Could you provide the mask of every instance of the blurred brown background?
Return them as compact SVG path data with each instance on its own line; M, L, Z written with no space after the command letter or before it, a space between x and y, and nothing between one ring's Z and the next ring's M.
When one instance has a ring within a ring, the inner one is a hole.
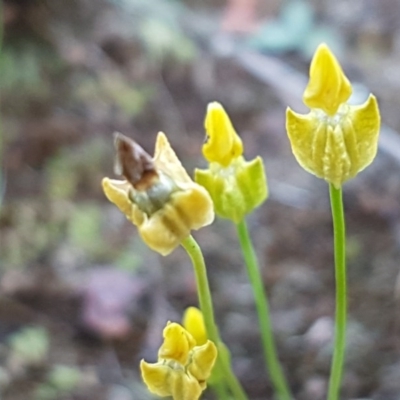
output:
M399 324L400 190L400 4L398 0L279 1L79 0L2 0L2 41L0 55L1 126L0 235L0 398L4 400L50 400L55 399L144 400L153 398L142 385L138 373L139 359L154 360L161 340L161 330L167 320L179 321L185 307L197 304L194 282L188 257L179 249L165 259L146 248L134 228L104 196L99 185L103 176L114 177L112 133L117 130L137 140L151 154L157 132L164 130L188 171L206 165L201 155L204 113L208 102L218 100L224 105L245 144L245 155L249 159L261 154L265 162L271 198L248 219L257 250L271 306L279 353L296 400L323 400L330 366L334 294L332 232L327 185L302 170L293 159L284 128L284 113L288 104L297 111L305 111L301 101L311 55L319 42L326 41L338 56L355 89L354 103L361 103L370 90L379 98L383 123L381 149L373 165L344 187L348 234L349 317L347 363L343 384L342 399L400 400ZM233 228L229 221L218 221L194 234L205 252L218 320L223 338L232 350L234 368L251 399L272 399L272 391L263 362L253 301ZM205 393L204 399L212 399L212 393Z

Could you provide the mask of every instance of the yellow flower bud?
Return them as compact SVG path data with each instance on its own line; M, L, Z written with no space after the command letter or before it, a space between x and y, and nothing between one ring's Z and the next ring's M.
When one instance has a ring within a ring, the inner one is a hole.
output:
M164 397L171 395L170 381L170 377L173 371L167 364L163 365L158 363L154 364L148 363L141 359L140 366L143 381L151 392L159 396Z
M142 238L149 247L163 255L167 255L177 247L183 239L187 237L192 229L198 229L211 223L214 218L212 199L204 188L192 181L172 149L165 135L160 132L157 137L156 148L154 158L149 160L150 156L134 142L119 134L118 139L124 143L121 163L125 164L120 169L125 175L126 180L121 181L104 178L102 184L106 197L118 207L132 223L136 225Z
M189 352L197 344L191 334L187 331L180 325L176 323L172 323L168 322L163 332L164 341L162 345L159 350L158 354L159 358L167 359L171 359L176 361L181 364L186 365L189 353Z
M352 92L352 88L339 63L326 44L321 44L317 49L311 63L310 70L310 79L303 96L303 100L306 105L312 109L317 108L321 109L330 116L335 115L340 105L346 102L349 98Z
M185 310L183 321L183 325L188 332L192 335L196 342L198 346L205 344L207 341L207 335L203 317L202 313L198 308L194 307L189 307Z
M201 346L195 346L195 340L191 334L178 324L168 322L163 332L164 341L159 350L157 363L150 364L142 360L140 366L143 380L151 392L162 397L172 396L173 400L198 400L202 392L206 387L206 382L209 378L217 357L217 350L215 345L210 340Z
M206 389L206 382L209 378L214 365L215 361L217 357L217 349L213 342L208 340L205 344L201 346L197 346L193 349L192 358L192 362L188 365L188 370L197 380L202 388L202 389Z
M239 223L245 216L261 204L267 197L268 193L264 168L263 160L259 157L247 163L242 156L243 150L242 142L236 133L227 114L219 103L209 103L205 122L207 138L203 148L203 154L210 163L208 170L195 170L195 181L207 189L213 201L216 214L221 217L233 220L235 223Z
M176 369L166 364L159 363L153 364L148 363L142 360L140 364L142 378L148 389L152 393L161 397L172 396L173 400L195 400L199 399L203 390L202 386L193 375L185 373L184 368Z
M217 102L213 102L208 105L205 123L205 127L207 135L205 144L203 146L203 154L207 161L212 162L216 162L225 167L229 165L232 161L232 160L243 154L243 149L242 142L232 125L230 120L222 105Z
M206 388L206 384L202 385L194 376L183 371L174 371L170 381L171 393L173 400L197 400L200 398L202 391Z
M286 115L286 128L294 156L303 168L316 176L324 179L338 188L345 182L355 176L372 162L377 152L380 123L380 114L376 98L371 94L365 103L359 106L353 106L346 103L351 93L351 86L341 69L337 61L329 50L326 45L321 45L317 50L310 69L310 81L304 93L304 102L312 108L309 114L301 115L288 109Z

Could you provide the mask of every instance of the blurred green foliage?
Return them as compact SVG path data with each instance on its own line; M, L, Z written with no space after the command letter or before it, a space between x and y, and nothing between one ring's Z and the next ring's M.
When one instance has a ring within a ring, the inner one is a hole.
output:
M342 45L340 35L327 25L316 23L314 8L309 2L302 0L290 0L285 2L277 19L266 22L257 33L248 42L249 46L257 49L261 51L276 53L283 53L291 51L298 51L307 57L311 57L320 42L326 42L336 54L342 49Z
M102 138L95 137L83 143L78 147L71 147L62 149L53 157L47 161L44 173L46 177L46 184L45 191L48 197L53 200L59 199L60 200L74 199L78 194L83 192L90 196L94 194L99 194L101 190L100 185L104 161L113 157L111 155L112 149L109 144Z
M119 7L125 18L129 18L131 29L131 36L136 37L140 40L146 50L148 57L156 63L161 63L171 58L174 62L189 62L193 60L196 54L196 47L194 43L186 33L182 27L182 22L187 11L181 2L172 0L167 1L161 0L141 1L143 0L109 0L110 3Z
M42 204L34 201L19 201L15 201L11 204L5 204L1 210L2 214L7 217L12 228L3 228L0 246L3 268L17 268L23 266L28 266L30 262L38 259L43 251L47 251L49 245L59 238L58 227L58 220L48 220L52 210L45 218L42 214Z
M142 39L151 58L152 59L158 62L170 57L177 61L183 62L183 63L192 61L197 53L193 42L184 36L183 32L176 28L171 26L161 19L157 19L150 17L141 21L139 25L139 32Z
M47 46L26 40L22 42L5 44L2 49L0 59L0 90L2 94L2 104L3 112L10 112L13 114L23 114L27 111L32 101L44 101L54 96L51 78L62 72L65 66L64 62L58 56L54 50Z
M117 268L128 271L133 272L137 269L143 264L145 260L149 260L153 254L151 249L140 239L138 235L135 235L132 239L132 236L122 248L116 253L116 257L113 262ZM135 233L135 229L132 225L132 233Z
M119 109L128 117L134 117L141 113L148 102L153 97L154 89L150 83L135 84L129 82L121 73L104 73L96 79L86 75L81 81L73 95L76 100L91 104L92 107L100 102L109 106L115 106Z
M63 396L70 393L74 391L80 382L81 378L81 374L78 368L71 367L62 365L56 365L49 373L45 382L38 387L36 391L34 396L35 400L56 400Z
M11 357L15 358L24 365L37 365L43 363L47 356L49 349L49 338L46 330L42 327L28 327L21 330L9 337L8 341L11 351Z
M41 260L46 259L54 262L53 255L60 251L64 254L70 254L69 259L77 265L81 265L83 261L88 267L94 263L105 263L114 262L123 269L134 270L142 261L143 248L137 248L141 241L125 237L124 232L117 231L112 240L105 238L108 212L104 213L104 204L98 200L101 199L112 209L102 193L100 184L105 168L104 163L112 159L112 147L103 137L93 137L78 146L62 149L45 164L43 174L43 190L41 195L36 197L25 197L5 203L0 213L1 231L0 251L2 255L2 268L25 268ZM135 232L132 226L131 233Z
M2 72L0 82L0 88L3 93L10 92L23 88L24 91L36 93L48 93L48 86L44 80L42 79L40 66L41 64L40 56L36 48L27 44L27 45L20 49L5 47L2 52L2 56L0 59L0 67Z
M101 236L101 223L102 211L99 205L89 203L84 204L80 204L80 206L72 210L68 223L68 238L72 246L79 248L89 255L95 256L98 253L104 250L103 240Z

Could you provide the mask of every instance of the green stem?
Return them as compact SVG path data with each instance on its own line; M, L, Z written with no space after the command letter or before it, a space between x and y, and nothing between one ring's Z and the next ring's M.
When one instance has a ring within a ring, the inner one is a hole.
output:
M343 371L343 367L345 355L346 339L347 297L345 246L345 225L342 196L342 192L341 188L337 189L331 184L329 185L330 193L330 197L333 221L334 239L335 274L336 286L336 305L335 328L335 337L334 350L331 368L328 393L328 400L338 400L340 389Z
M271 381L280 400L288 400L292 399L290 390L277 355L275 343L273 335L268 301L254 248L247 228L246 221L243 220L236 225L239 239L246 266L249 279L253 290L255 301L261 332L264 355L269 372Z
M203 255L199 246L193 237L190 236L185 239L181 243L187 252L192 261L195 273L196 279L199 302L203 316L208 337L212 341L219 347L222 347L219 333L215 321L210 289L207 276L207 272ZM227 356L227 352L222 350L218 352L218 355L216 368L220 368L231 391L235 399L236 400L247 400L247 396L236 377L233 373Z
M216 382L211 385L210 386L214 392L217 397L217 399L228 399L230 398L228 394L227 388L225 382L221 381L220 382Z

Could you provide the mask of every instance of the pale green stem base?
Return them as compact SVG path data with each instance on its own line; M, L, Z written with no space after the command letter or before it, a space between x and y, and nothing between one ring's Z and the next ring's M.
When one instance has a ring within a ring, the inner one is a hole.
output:
M275 343L273 335L268 301L265 290L256 255L247 227L245 220L237 224L237 231L242 251L244 257L248 275L253 291L259 322L261 333L262 342L265 360L268 368L271 381L279 400L291 400L292 396L277 355Z
M345 225L342 196L342 192L341 188L337 189L330 183L330 197L333 221L334 239L335 272L336 288L336 305L334 350L331 368L328 393L328 400L338 400L342 378L345 355L346 340L347 304L346 261L345 256Z
M192 236L190 236L183 240L181 244L184 247L192 261L195 273L196 279L199 302L203 316L208 337L212 341L218 346L221 346L221 341L215 321L213 307L204 258L200 248ZM223 373L226 383L233 395L235 400L247 400L247 396L236 377L233 373L228 359L224 351L219 351L216 365Z

